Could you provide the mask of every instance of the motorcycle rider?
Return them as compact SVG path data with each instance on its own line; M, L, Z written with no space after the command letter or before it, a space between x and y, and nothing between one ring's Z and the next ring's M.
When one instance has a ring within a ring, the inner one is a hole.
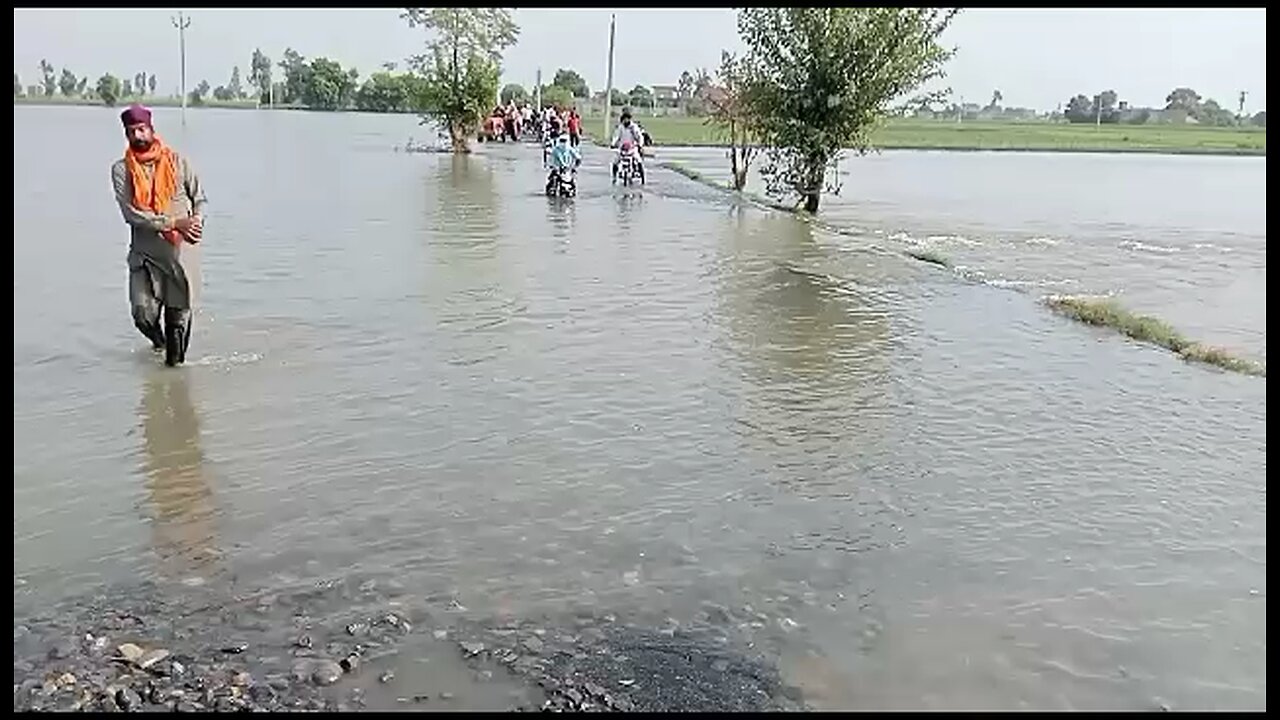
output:
M643 177L643 170L642 153L637 150L643 147L644 141L643 133L638 124L634 123L630 111L624 110L620 117L620 122L609 145L619 149L611 164L611 178L616 182L619 164L622 156L623 143L629 141L629 145L637 148L636 161L640 163L641 176Z
M547 180L547 190L549 194L554 189L559 170L567 168L576 174L577 168L581 165L582 161L580 150L572 146L568 134L561 134L558 139L550 155L548 163L550 170Z

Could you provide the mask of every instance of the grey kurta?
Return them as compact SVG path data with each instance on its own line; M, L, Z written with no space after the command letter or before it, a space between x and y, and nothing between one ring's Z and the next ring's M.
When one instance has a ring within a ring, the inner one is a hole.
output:
M172 228L174 220L197 215L204 217L207 200L197 175L184 156L178 154L180 178L174 195L162 215L139 209L132 204L133 190L130 174L123 158L112 164L111 173L115 195L125 221L131 228L131 240L127 260L130 273L130 300L137 307L139 300L148 300L143 295L150 295L163 306L176 310L194 310L198 301L201 283L200 268L200 245L182 241L176 247L161 235L161 231ZM145 165L143 170L153 173L154 165Z

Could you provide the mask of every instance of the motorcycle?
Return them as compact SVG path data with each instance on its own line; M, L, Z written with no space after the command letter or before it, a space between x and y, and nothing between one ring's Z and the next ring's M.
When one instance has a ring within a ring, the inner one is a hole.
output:
M637 148L633 146L620 151L615 182L621 180L624 186L629 186L637 180L643 185L645 181L644 169Z
M571 198L576 196L576 179L573 169L565 167L553 170L547 182L545 190L548 197L558 197Z

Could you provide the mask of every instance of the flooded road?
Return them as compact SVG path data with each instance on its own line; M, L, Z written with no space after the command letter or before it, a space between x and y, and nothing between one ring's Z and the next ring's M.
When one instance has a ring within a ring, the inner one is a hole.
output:
M115 112L104 109L15 107L14 513L15 619L69 597L145 581L232 595L354 573L393 575L413 597L447 599L471 618L560 617L579 610L684 624L708 607L728 608L743 641L767 653L813 708L1266 708L1266 380L1220 372L1053 317L1029 295L969 282L881 251L887 237L831 235L781 214L728 205L719 193L657 169L643 191L610 188L606 155L588 147L579 197L569 203L543 198L537 149L489 144L471 158L393 152L410 135L424 135L412 117L193 110L184 135L175 110L156 110L158 132L191 156L209 190L204 296L186 369L168 371L158 364L129 322L124 284L127 234L111 196L107 168L124 146ZM989 216L959 213L949 234L969 236ZM1232 307L1243 328L1262 311L1260 352L1265 355L1265 309ZM1071 215L1045 221L1074 228Z

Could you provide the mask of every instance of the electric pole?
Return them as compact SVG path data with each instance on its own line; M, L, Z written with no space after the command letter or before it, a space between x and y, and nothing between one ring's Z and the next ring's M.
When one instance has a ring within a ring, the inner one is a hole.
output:
M611 136L611 104L613 84L616 23L616 15L611 15L607 73L607 86L605 96L605 108L602 137L606 143Z
M1248 91L1241 90L1239 94L1238 111L1237 119L1242 120L1244 116L1244 107Z
M185 18L183 13L180 11L176 19L170 18L175 28L179 29L180 45L180 85L182 116L182 123L185 128L186 122L187 94L185 80L185 30L190 26L191 22L190 18Z

